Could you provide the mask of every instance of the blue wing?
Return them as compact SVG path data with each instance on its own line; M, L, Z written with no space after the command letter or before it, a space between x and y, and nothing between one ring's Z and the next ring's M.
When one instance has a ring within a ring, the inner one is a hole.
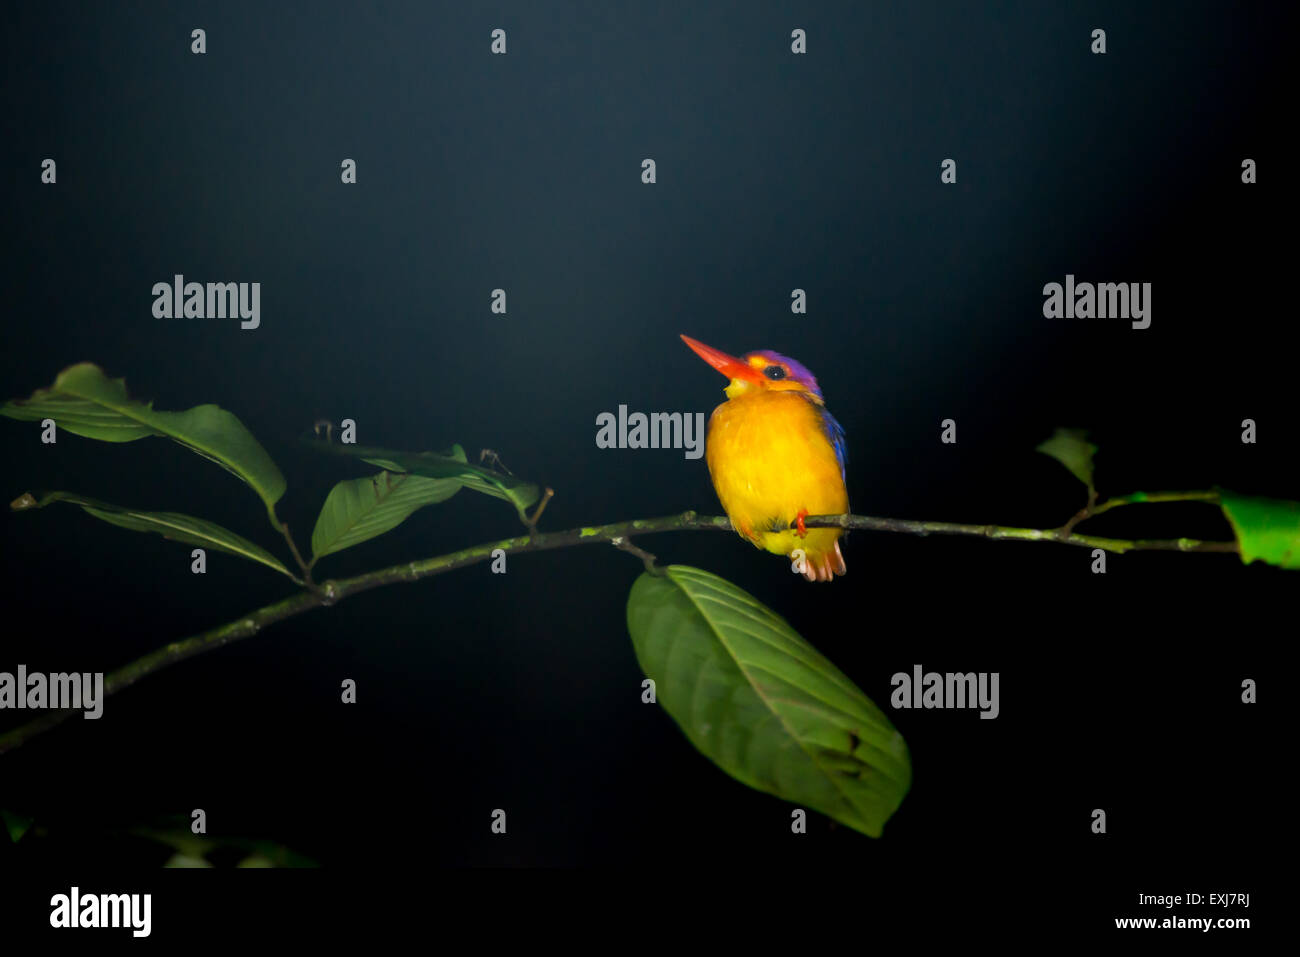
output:
M840 466L842 479L847 483L846 473L847 457L847 439L844 429L824 406L819 406L818 409L821 415L823 429L833 448Z

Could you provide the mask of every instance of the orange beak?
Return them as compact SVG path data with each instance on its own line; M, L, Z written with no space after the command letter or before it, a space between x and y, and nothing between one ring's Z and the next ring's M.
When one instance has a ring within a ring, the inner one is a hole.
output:
M681 335L681 339L701 358L728 378L760 383L764 381L762 375L747 363L726 353L704 344L685 335Z

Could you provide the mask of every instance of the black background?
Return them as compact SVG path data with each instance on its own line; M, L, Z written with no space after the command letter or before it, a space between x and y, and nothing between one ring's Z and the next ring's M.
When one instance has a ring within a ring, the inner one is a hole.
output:
M849 438L849 497L859 514L1055 527L1081 505L1081 486L1033 447L1060 424L1091 430L1102 493L1214 486L1293 498L1295 332L1282 204L1281 22L1271 6L1225 4L697 4L654 8L597 4L47 5L4 8L5 340L0 395L24 397L74 361L92 360L163 410L214 401L238 415L279 463L290 485L278 509L304 544L328 488L359 472L294 444L315 417L354 418L366 445L495 448L513 471L556 489L544 529L718 508L704 464L677 451L597 450L594 419L603 410L710 411L726 383L680 344L682 331L731 352L776 348L812 367ZM942 887L1005 916L1015 889L1095 922L1136 912L1136 893L1251 889L1275 825L1265 807L1279 780L1273 719L1280 644L1294 634L1295 575L1219 555L1113 554L1103 577L1085 549L856 533L847 542L848 577L813 587L733 536L691 531L641 541L662 559L716 571L775 608L884 707L894 671L1000 671L1002 713L889 711L913 753L914 788L877 842L813 816L807 836L790 834L788 805L735 783L693 750L661 709L644 705L623 610L636 559L594 547L512 557L504 577L484 566L369 593L168 670L109 700L102 721L77 721L0 759L0 804L36 816L44 836L5 851L11 868L151 867L162 859L119 832L202 806L213 834L273 840L350 874L463 865L585 865L677 870L742 867L777 883L840 866L865 886ZM206 577L189 574L189 548L105 526L71 507L3 517L3 669L108 671L168 641L224 622L289 593L272 573L213 553ZM211 464L162 439L116 446L67 435L46 448L34 423L0 422L9 499L30 488L64 488L122 504L203 515L277 549L257 496ZM464 491L383 537L324 561L320 574L338 577L518 533L508 505ZM262 326L151 317L153 283L186 280L262 282ZM1153 283L1152 325L1043 318L1043 283L1088 280ZM1231 536L1214 507L1171 505L1116 512L1089 530L1123 536ZM1263 682L1258 707L1239 702L1245 677ZM339 705L341 679L359 682L359 705ZM958 445L939 444L940 419L958 421ZM508 810L508 836L489 833L490 811ZM508 30L508 55L488 53L494 27ZM207 55L189 53L191 28L207 29ZM488 312L494 287L508 290L508 315ZM790 54L793 28L808 30L808 55ZM1092 28L1107 29L1108 53L1089 53ZM57 159L58 185L40 184L43 158ZM1243 158L1259 162L1259 184L1240 183ZM338 181L344 156L358 162L356 186ZM794 287L808 290L808 315L788 309ZM939 183L945 157L958 160L958 184ZM1259 444L1240 443L1245 417L1258 421ZM657 160L658 183L640 183L642 158ZM1106 836L1088 828L1097 807L1108 811Z

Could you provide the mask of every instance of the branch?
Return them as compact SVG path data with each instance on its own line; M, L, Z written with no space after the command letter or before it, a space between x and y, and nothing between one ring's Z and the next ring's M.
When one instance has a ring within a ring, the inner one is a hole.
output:
M733 531L730 521L724 516L701 516L690 510L679 515L576 528L554 533L536 533L479 545L449 554L385 568L349 578L319 582L314 588L261 608L224 625L166 645L105 676L103 692L107 697L164 667L255 634L274 623L384 585L411 582L489 560L497 549L511 554L587 545L611 545L640 557L648 569L654 572L653 557L630 543L633 536L688 530ZM1126 496L1099 504L1059 529L1033 529L1001 526L903 520L853 515L814 516L803 519L806 528L831 527L920 535L966 535L998 540L1047 541L1120 553L1131 551L1162 551L1239 553L1237 542L1186 539L1127 540L1076 534L1071 529L1077 521L1119 505L1144 501L1139 496ZM70 709L49 712L38 719L0 735L0 754L16 748L39 734L82 712ZM1147 497L1146 501L1210 501L1204 493L1161 493Z

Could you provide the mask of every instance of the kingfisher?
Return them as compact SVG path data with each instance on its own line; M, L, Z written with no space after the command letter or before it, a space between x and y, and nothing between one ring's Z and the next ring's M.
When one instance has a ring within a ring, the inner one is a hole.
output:
M850 512L846 484L847 445L844 430L827 409L814 375L798 361L770 350L753 351L737 358L682 334L681 338L694 352L730 380L724 391L727 398L711 415L706 432L706 462L717 495L735 530L758 548L798 559L793 567L809 581L829 581L847 571L839 543L842 528L804 528L804 518L810 515L843 514ZM802 549L802 560L793 552Z

